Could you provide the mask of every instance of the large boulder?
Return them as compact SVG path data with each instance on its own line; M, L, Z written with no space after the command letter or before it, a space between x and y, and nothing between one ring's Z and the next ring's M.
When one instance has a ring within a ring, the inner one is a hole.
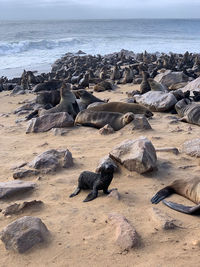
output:
M133 140L126 140L113 149L109 154L111 158L112 158L121 164L130 171L135 171L141 174L146 172L151 171L156 167L157 158L155 149L152 143L145 137L140 137L139 139Z
M56 171L56 169L61 168L68 168L72 166L73 166L73 160L71 152L68 149L64 150L57 150L53 149L44 152L35 157L35 158L31 163L30 161L29 166L35 169L39 169L46 173L50 172L51 171Z
M2 182L0 184L0 199L5 198L11 197L15 195L16 194L20 194L24 192L26 192L35 188L36 184L32 182L26 182L15 180L16 181Z
M142 95L135 95L134 97L137 103L144 105L152 111L159 111L157 112L167 111L173 108L177 101L175 97L172 93L167 93L159 91L150 91Z
M174 84L180 83L188 81L188 76L186 75L182 72L175 72L170 70L166 70L166 71L157 75L154 79L156 81L168 87Z
M26 133L30 133L35 132L33 133L41 132L45 132L53 128L60 128L67 127L71 127L74 125L74 121L72 117L66 112L61 112L57 113L52 113L41 116L40 117L31 119L26 131Z
M195 138L197 139L193 139L185 142L184 143L182 147L182 152L187 154L188 155L196 157L200 157L200 138Z
M7 250L13 250L20 253L24 253L25 252L37 244L46 240L49 236L49 232L47 228L40 218L33 217L29 216L25 216L11 223L6 227L4 228L0 234L2 240Z
M194 80L188 83L185 87L181 88L182 91L185 92L189 90L192 94L193 91L199 91L200 93L200 77L199 77Z

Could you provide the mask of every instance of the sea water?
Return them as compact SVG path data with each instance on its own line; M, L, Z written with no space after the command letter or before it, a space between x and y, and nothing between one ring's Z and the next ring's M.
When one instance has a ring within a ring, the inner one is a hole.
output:
M30 70L49 71L52 63L66 53L81 50L88 54L106 54L119 51L125 49L135 52L142 52L145 50L148 52L170 52L183 53L188 50L195 53L200 53L200 19L194 19L189 20L183 19L133 19L131 20L77 20L55 21L0 21L0 76L5 75L12 76L21 75L23 69Z

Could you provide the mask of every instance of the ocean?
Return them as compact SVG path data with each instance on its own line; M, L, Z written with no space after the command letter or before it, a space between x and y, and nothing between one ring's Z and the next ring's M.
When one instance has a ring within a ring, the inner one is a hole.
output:
M21 75L23 69L30 70L49 71L52 63L66 53L81 50L88 54L106 54L119 51L125 49L137 52L142 52L145 50L148 52L170 52L183 53L188 50L190 52L200 53L200 19L132 19L128 20L86 20L52 21L0 21L0 76L5 75L12 77Z

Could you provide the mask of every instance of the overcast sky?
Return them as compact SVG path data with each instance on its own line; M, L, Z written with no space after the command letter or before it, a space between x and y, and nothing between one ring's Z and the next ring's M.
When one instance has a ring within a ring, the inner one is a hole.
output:
M132 18L200 18L200 0L0 0L0 19L8 19L6 20L15 19L87 19Z

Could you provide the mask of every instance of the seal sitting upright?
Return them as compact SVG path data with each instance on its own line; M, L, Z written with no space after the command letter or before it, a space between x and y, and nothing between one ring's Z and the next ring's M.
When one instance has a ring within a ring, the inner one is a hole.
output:
M79 111L80 111L77 103L75 95L71 92L71 86L69 83L65 84L64 81L60 89L60 94L61 100L60 98L60 103L54 107L48 110L41 110L39 113L40 117L42 115L53 113L63 112L67 112L75 118Z
M82 202L87 202L97 198L98 194L98 190L103 190L104 194L108 194L113 190L108 190L108 188L113 178L114 168L114 166L110 164L106 164L100 169L100 173L96 173L88 171L85 171L81 173L78 179L78 186L74 192L70 196L70 198L75 196L79 194L82 188L83 189L92 189L92 192L87 195L86 199Z

